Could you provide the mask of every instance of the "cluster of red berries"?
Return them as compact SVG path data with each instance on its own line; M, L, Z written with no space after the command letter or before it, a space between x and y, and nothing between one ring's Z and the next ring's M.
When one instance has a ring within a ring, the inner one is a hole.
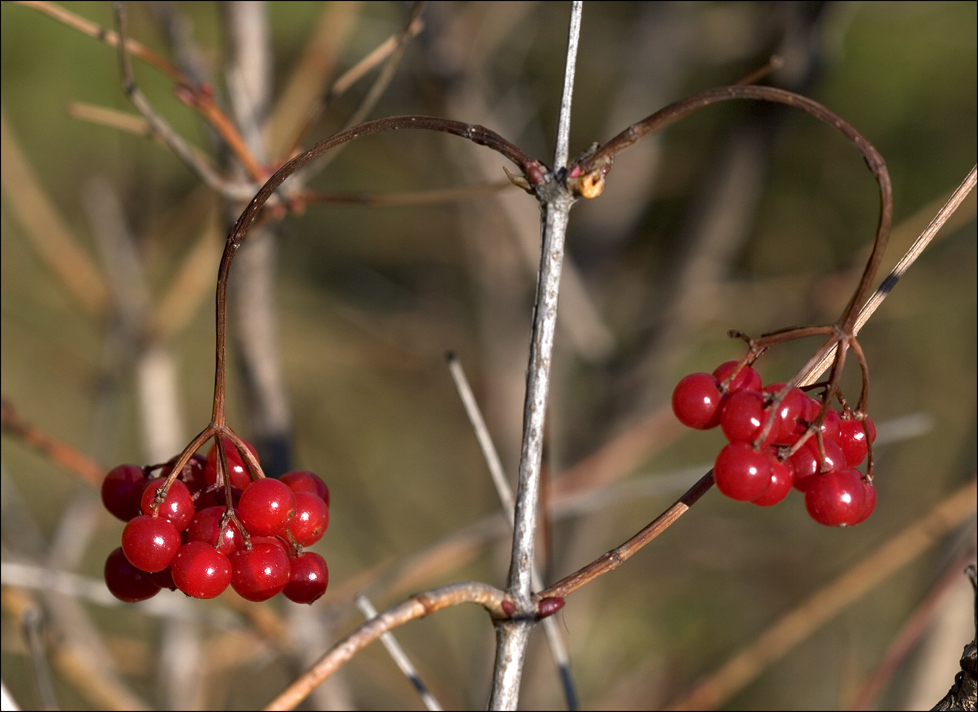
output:
M811 426L818 421L824 402L810 397L797 387L791 389L774 409L775 397L787 384L777 382L763 387L760 375L752 367L729 360L711 373L696 373L686 376L677 384L672 397L673 410L682 423L696 429L709 429L719 425L730 443L719 452L714 467L714 479L719 490L730 498L769 507L783 500L793 487L804 493L806 508L815 521L828 526L850 526L865 521L875 508L876 492L871 480L856 468L867 456L868 446L876 437L875 425L868 416L860 421L847 407L841 412L828 408L820 424L818 438Z
M175 479L154 514L153 505L175 462L151 468L122 464L109 472L100 490L105 509L127 523L122 535L122 545L109 555L103 572L109 590L118 598L129 603L148 599L164 588L182 590L186 595L202 599L215 598L230 585L243 599L262 602L281 592L292 601L310 604L324 594L328 583L328 568L322 556L301 549L318 541L328 527L330 495L326 484L317 475L306 471L292 471L277 479L264 478L252 481L236 449L226 448L233 511L226 509L224 485L218 482L217 453L214 445L206 457L194 454Z

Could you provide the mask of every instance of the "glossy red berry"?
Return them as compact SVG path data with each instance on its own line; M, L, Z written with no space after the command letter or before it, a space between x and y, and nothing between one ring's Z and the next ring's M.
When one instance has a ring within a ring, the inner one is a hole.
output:
M786 461L779 461L774 453L768 453L771 470L771 480L766 490L759 498L752 500L753 504L764 507L772 506L784 500L792 488L793 480L793 474L790 464Z
M862 421L854 419L845 419L841 421L839 444L845 454L847 463L852 466L857 466L862 463L868 452L866 433L868 429L875 441L875 428L871 419L867 417L865 428Z
M294 518L296 504L295 495L289 487L280 481L273 479L265 478L251 483L243 492L239 504L242 521L249 533L266 536L275 536L288 528Z
M720 420L720 424L724 434L730 442L741 441L751 443L759 436L770 414L770 409L764 409L765 395L756 391L740 391L728 397L723 405ZM780 422L776 417L763 444L772 444L775 440L780 428Z
M211 599L221 594L231 582L232 572L230 561L225 555L217 551L210 545L202 541L191 541L181 547L174 557L170 567L174 581L180 590L191 597L202 599Z
M727 388L727 393L730 394L743 390L761 390L762 384L762 379L758 372L750 366L744 366L731 381ZM738 365L739 361L727 361L719 366L714 370L712 375L722 382L734 369Z
M870 482L863 479L863 488L865 499L863 506L862 512L858 518L851 525L858 524L865 520L871 515L875 508L877 499L876 491L874 485Z
M216 543L221 527L221 522L226 510L220 506L211 506L200 510L192 519L187 529L187 537L189 541L201 541L213 547ZM217 551L226 556L243 547L244 543L243 537L233 520L228 522L220 545L216 547ZM236 509L235 513L239 514Z
M298 543L303 546L310 546L319 540L325 532L329 523L329 509L324 501L316 495L306 492L297 492L293 494L296 502L296 512L290 526L293 535Z
M143 491L148 481L141 467L135 465L127 464L115 467L108 473L103 481L101 489L101 496L103 504L108 511L122 521L128 521L140 514L140 503Z
M805 491L805 504L810 516L816 521L827 526L850 526L862 520L866 497L862 474L853 467L817 475Z
M694 373L685 377L679 382L674 390L672 398L672 406L675 414L681 422L689 427L697 429L708 429L720 424L720 407L722 396L718 386L718 379L710 373Z
M830 408L826 411L826 416L822 423L821 430L824 440L838 443L840 436L841 417L837 410Z
M798 388L792 388L778 406L778 414L776 422L777 430L774 435L774 442L784 445L792 446L804 432L808 424L803 420L807 412L808 397ZM782 390L784 383L776 383L763 387L763 393L776 394Z
M189 490L181 480L176 479L171 485L163 502L159 505L157 516L170 522L179 531L185 530L193 517L195 512L195 505ZM141 499L141 506L142 514L152 515L152 507L158 490L166 483L166 479L158 479L150 482L144 490Z
M132 603L148 599L156 595L160 590L160 586L153 581L150 574L135 567L128 561L121 547L111 552L106 561L104 568L104 578L108 589L117 598L126 602Z
M282 591L289 582L290 574L290 562L284 551L275 545L266 543L256 543L251 550L239 550L233 553L230 558L232 569L231 587L244 599L256 602L267 600Z
M764 494L771 481L771 470L767 453L756 451L746 442L738 441L730 443L722 449L717 458L714 468L714 479L719 490L727 496L738 501L754 501Z
M172 573L169 566L161 571L147 574L160 588L175 591L177 587L172 577Z
M820 461L817 441L815 437L810 437L800 449L789 458L794 474L794 487L800 491L805 491L813 478L823 471L837 471L848 467L842 448L830 439L823 442L825 454L824 462Z
M316 495L326 503L327 507L330 505L330 495L329 490L325 482L317 475L311 472L299 470L301 471L290 471L281 476L279 480L284 483L295 492L307 492Z
M138 515L127 524L122 535L122 548L128 561L142 571L153 573L167 568L181 544L180 534L171 523L161 518L155 518L145 515Z
M231 485L243 491L252 480L237 449L230 440L224 441L230 476ZM216 444L211 446L207 454L204 475L208 485L214 484L217 480L217 460L218 456ZM250 442L244 441L248 449L257 457L257 452Z
M326 561L318 554L311 552L305 552L290 560L291 571L288 583L283 590L285 597L294 602L310 604L322 596L327 589L329 576Z
M206 457L195 452L190 458L183 468L178 477L188 488L193 495L201 491L207 486L205 473L206 465ZM166 478L170 473L174 464L176 463L177 457L173 457L162 469L160 475L161 478Z

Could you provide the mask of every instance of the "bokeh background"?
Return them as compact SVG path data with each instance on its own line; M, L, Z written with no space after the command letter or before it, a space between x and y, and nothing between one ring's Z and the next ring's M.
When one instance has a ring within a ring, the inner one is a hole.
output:
M516 475L540 214L532 197L510 188L452 200L408 205L316 204L271 226L233 276L229 424L257 444L271 471L302 467L321 474L332 489L332 523L318 550L331 566L330 591L314 606L238 604L231 593L207 603L164 592L145 605L109 605L100 572L124 525L101 510L96 489L4 432L2 680L26 709L56 701L63 707L253 708L269 700L333 642L363 620L352 597L362 591L381 609L425 588L471 578L503 587L510 554L496 494L446 367L445 352L459 354L510 476ZM556 581L627 538L659 513L709 467L723 436L682 430L667 409L672 387L681 376L742 355L728 328L752 333L835 320L852 292L879 213L876 186L858 154L840 135L801 112L733 101L704 111L619 155L601 198L574 207L569 233L550 409L547 577ZM121 89L116 51L25 6L2 4L2 394L21 417L104 465L165 460L208 422L213 382L213 281L227 223L240 209L210 190L166 149L144 137L78 118L87 104L135 113ZM571 596L559 618L583 708L657 708L671 704L812 594L881 548L976 476L976 245L974 195L895 289L860 337L872 370L870 412L879 427L877 512L857 529L828 530L812 522L796 493L771 510L739 505L712 491L670 530L618 570ZM813 96L856 126L883 153L894 181L895 228L883 270L892 266L976 161L976 5L972 3L739 3L585 5L572 127L572 155L690 92L735 81L779 53L786 65L765 81ZM878 708L932 706L949 687L972 626L973 601L960 569L974 554L974 510L965 521L818 627L720 704L730 708L803 709L851 707L905 625L932 600L922 630L867 704ZM569 7L551 3L432 3L368 118L421 113L485 124L550 163ZM271 3L267 6L271 126L293 123L342 73L408 24L411 4ZM309 184L319 190L394 194L500 183L505 158L451 136L399 131L354 142ZM450 610L396 631L425 681L447 709L482 707L487 697L493 658L493 629L480 609ZM154 3L130 7L131 36L213 83L220 102L229 107L229 8L215 4ZM379 645L370 647L315 694L313 707L421 708L418 698ZM220 166L233 166L226 149L197 115L175 97L171 79L137 60L136 80L162 116ZM562 706L561 688L541 634L536 634L524 676L521 705L528 709ZM381 71L376 68L330 103L302 141L305 146L346 126ZM765 382L786 380L818 345L803 340L774 349L758 363ZM70 10L107 28L113 24L110 4L75 3ZM853 401L859 393L854 363L843 384ZM283 136L268 131L269 163ZM58 236L67 236L85 259L67 253ZM64 230L43 221L53 210Z

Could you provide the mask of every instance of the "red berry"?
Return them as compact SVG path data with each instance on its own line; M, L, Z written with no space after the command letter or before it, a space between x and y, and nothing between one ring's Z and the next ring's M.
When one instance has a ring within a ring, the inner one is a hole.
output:
M836 471L847 468L847 463L841 447L831 440L824 440L825 459L823 463L819 461L819 454L817 441L815 437L811 437L800 449L789 458L794 474L794 487L800 491L805 491L813 478L823 471Z
M732 394L742 390L761 390L762 380L758 372L750 366L744 366L730 383L727 388L727 393ZM718 381L722 382L734 369L738 365L739 361L727 361L716 368L712 374Z
M172 573L169 566L161 571L147 574L161 589L165 588L172 591L178 589L172 577Z
M233 443L229 440L224 440L225 448L230 475L231 484L239 489L244 490L251 481L251 479L240 455ZM205 480L209 486L217 482L217 460L218 456L216 444L211 446L206 458L205 473ZM257 457L257 451L248 441L244 441L248 449Z
M858 524L867 519L874 511L877 499L874 485L870 481L863 480L863 487L865 499L862 512L858 518L852 522L852 525Z
M867 446L866 431L869 430L875 441L875 427L867 416L865 428L862 421L854 419L845 419L841 421L839 443L844 451L848 465L855 466L861 464L867 455Z
M275 536L287 528L294 518L296 504L295 495L287 485L275 479L265 478L251 483L242 494L239 506L242 522L251 534L267 536Z
M101 489L101 496L103 504L108 511L122 521L128 521L140 514L140 504L142 493L148 482L140 466L128 464L115 467L108 473L103 481Z
M206 457L195 452L190 458L183 468L178 478L185 483L192 494L202 491L207 486L205 473L206 463ZM178 456L173 458L162 468L160 476L164 478L168 476L177 460Z
M239 550L233 553L230 558L232 569L231 587L244 599L257 602L267 600L282 591L289 582L290 574L289 560L284 551L275 545L266 543L258 543L250 550Z
M165 499L158 508L158 516L172 523L179 532L185 530L193 517L195 512L194 502L187 486L180 480L176 478L168 491ZM152 507L157 492L165 483L166 479L158 479L150 482L143 492L141 500L142 513L146 515L152 515Z
M838 412L831 408L826 411L826 416L822 424L821 429L823 436L823 440L828 441L839 442L840 435L841 417Z
M740 391L728 397L723 405L720 420L721 427L725 435L730 442L740 441L747 442L753 442L760 434L770 414L770 409L764 409L765 395L756 391ZM774 442L780 427L780 423L776 418L770 428L764 444L770 444Z
M191 541L181 547L177 552L171 564L172 576L178 588L187 595L201 599L210 599L219 595L227 588L231 581L232 571L229 559L210 545L202 541Z
M283 591L285 597L294 602L311 604L326 592L329 577L327 565L322 556L312 552L305 552L290 560L291 571L288 582Z
M310 546L321 538L327 529L329 522L329 509L324 501L316 495L306 492L295 492L294 496L296 501L296 514L290 526L293 535L298 543L303 546Z
M322 479L317 475L308 471L290 471L281 476L279 480L284 483L295 492L308 492L316 495L324 501L328 507L330 504L330 495L328 487Z
M223 509L225 506L225 494L222 487L217 486L209 487L200 493L195 503L198 512L208 507L217 506ZM232 506L237 509L242 491L236 487L232 486L231 490L232 502Z
M792 487L793 481L793 474L790 464L786 461L779 461L774 453L769 453L769 461L771 468L771 479L766 491L759 498L752 500L753 504L764 507L773 506L786 498Z
M799 388L792 388L778 407L777 431L774 437L775 443L792 446L805 431L807 424L798 422L799 417L803 419L807 411L807 404L809 400ZM785 384L781 383L775 383L764 387L763 392L773 394L779 393Z
M816 521L827 526L850 526L861 520L866 500L866 494L861 473L853 467L817 475L805 491L805 504L810 516Z
M150 574L135 567L127 559L121 547L111 552L106 561L104 568L104 578L108 589L117 598L123 601L132 603L148 599L156 595L160 590L160 586L153 581Z
M694 373L685 377L679 382L674 390L672 398L672 406L675 414L681 422L689 427L697 429L707 429L715 427L720 421L720 406L722 395L719 390L717 378L711 374L705 373Z
M728 497L740 501L752 501L764 494L771 481L771 470L767 453L755 451L747 442L738 441L730 443L722 449L717 458L714 468L714 479L719 490Z
M192 519L187 529L187 536L189 541L201 541L213 547L217 542L221 526L221 522L226 510L218 505L201 509ZM227 556L244 546L243 537L237 526L232 520L227 523L221 543L216 549L220 553Z
M122 535L122 548L128 561L142 571L151 573L161 571L169 566L172 559L181 544L180 534L171 522L161 518L155 518L145 515L138 515L127 524Z

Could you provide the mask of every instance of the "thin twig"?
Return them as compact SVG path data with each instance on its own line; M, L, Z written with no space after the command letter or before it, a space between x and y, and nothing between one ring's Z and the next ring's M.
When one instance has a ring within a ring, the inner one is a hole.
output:
M545 426L561 270L569 212L574 200L565 182L550 174L545 182L537 186L537 194L545 211L542 246L534 309L523 420L523 431L515 514L512 553L507 589L519 612L525 615L532 610L532 577ZM497 623L497 654L488 709L516 709L526 649L532 622L518 620ZM573 2L571 15L565 75L554 160L557 171L562 175L568 151L570 112L582 2Z
M200 160L200 151L194 149L157 113L136 84L127 47L129 43L123 42L118 45L120 68L124 93L147 121L155 133L186 166L212 188L228 198L234 200L246 199L253 194L253 187L248 184L229 180L222 176L208 163ZM125 37L126 27L126 17L124 8L120 3L114 7L120 36Z
M732 657L727 662L674 705L671 709L711 709L720 705L752 680L774 661L780 658L827 621L915 559L945 534L975 515L978 489L973 480L936 505L929 513L906 528L868 556L790 611L751 643Z
M449 369L477 438L484 458L488 465L493 482L505 511L510 530L513 529L515 498L503 469L501 461L469 383L460 362L454 353L449 353L448 358ZM569 659L563 638L555 618L547 617L542 621L553 660L557 666L568 708L573 711L578 708L577 697L570 671ZM533 588L538 591L544 587L544 581L535 562L531 570Z
M313 689L370 643L391 630L412 620L425 617L442 609L468 603L480 605L494 617L507 617L501 603L507 598L502 591L482 583L469 582L448 585L418 594L405 601L390 608L359 627L332 647L308 670L291 684L263 709L270 710L291 710L310 694Z
M345 205L371 207L394 207L412 205L432 205L453 202L502 192L514 187L511 181L504 180L495 182L476 184L462 187L403 192L399 193L344 192L326 192L309 189L303 190L296 197L304 203L318 203L330 205Z
M427 710L439 711L443 709L436 699L430 692L404 651L392 633L386 632L379 638L399 669L408 679L419 695ZM367 597L361 594L356 597L356 604L368 621L377 617L378 613Z
M859 311L853 325L853 334L857 334L893 289L898 281L928 246L935 236L976 185L976 170L974 166L964 180L914 243ZM809 382L815 382L835 356L835 347L813 367L814 377L808 378Z

